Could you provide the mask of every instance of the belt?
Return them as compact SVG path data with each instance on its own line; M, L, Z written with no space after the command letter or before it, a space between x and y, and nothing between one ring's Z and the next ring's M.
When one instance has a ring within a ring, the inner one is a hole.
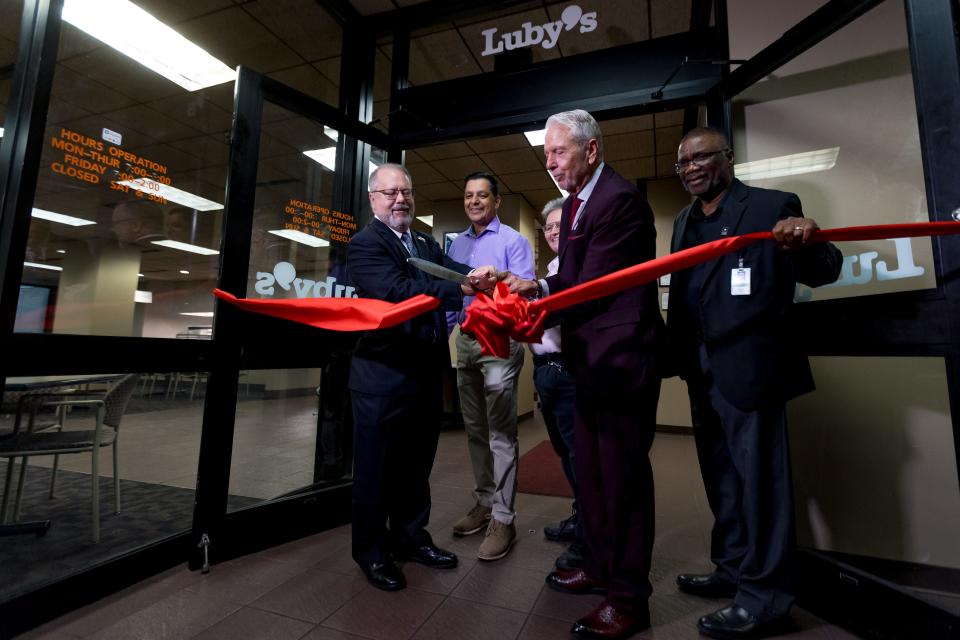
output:
M537 367L550 364L553 364L561 368L564 368L564 360L561 352L550 352L552 353L540 354L534 354L533 359L534 365Z

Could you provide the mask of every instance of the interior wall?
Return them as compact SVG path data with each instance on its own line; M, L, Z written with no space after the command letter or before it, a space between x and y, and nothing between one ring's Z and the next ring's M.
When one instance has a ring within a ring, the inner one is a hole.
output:
M660 179L647 182L648 201L653 211L657 235L656 257L669 256L673 222L680 210L690 203L690 196L683 189L678 179ZM663 426L692 428L692 422L686 383L678 377L664 379L662 383L656 423ZM669 300L669 286L660 286L658 290L661 298L661 312L666 321L666 311L663 307L664 295Z
M799 543L821 549L960 569L960 506L957 470L945 364L943 358L845 357L811 357L817 390L792 401L788 406L794 475Z

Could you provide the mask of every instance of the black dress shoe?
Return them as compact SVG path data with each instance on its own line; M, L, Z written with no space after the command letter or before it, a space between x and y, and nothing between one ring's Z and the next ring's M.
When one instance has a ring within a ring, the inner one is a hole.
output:
M785 631L787 616L767 621L762 621L745 609L737 605L732 605L700 618L698 622L698 628L701 633L709 637L725 640L757 639L780 633Z
M398 567L391 562L381 563L380 561L366 565L360 565L369 583L376 588L388 591L397 591L406 587L406 581L404 575Z
M560 542L569 542L575 540L576 529L578 522L578 514L575 510L570 516L554 525L546 525L543 530L545 538L548 540Z
M563 553L559 556L555 562L555 567L560 570L568 571L583 567L583 545L578 541L574 540Z
M606 602L604 602L592 612L572 625L571 632L575 635L582 638L613 640L623 640L650 627L649 612L636 616L628 615Z
M698 596L716 598L726 597L731 598L735 596L737 591L737 585L715 573L702 575L690 574L681 574L677 576L676 581L680 591Z
M419 563L432 568L448 569L456 567L458 563L458 557L453 553L442 549L431 543L421 545L409 546L394 554L395 559L402 561L410 561Z

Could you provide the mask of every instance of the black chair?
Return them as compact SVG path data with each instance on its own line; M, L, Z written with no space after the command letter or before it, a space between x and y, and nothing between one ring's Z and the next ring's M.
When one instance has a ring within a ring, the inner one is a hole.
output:
M18 520L26 469L26 458L41 455L55 455L51 475L50 497L54 494L59 455L83 453L91 453L91 481L93 530L92 537L95 543L99 541L99 448L112 445L115 512L120 513L120 486L118 462L118 440L120 423L128 402L138 383L138 375L132 374L123 377L102 394L83 393L59 394L37 394L29 397L30 424L26 430L16 428L12 434L0 438L0 457L8 458L8 465L13 465L15 458L22 458L13 516L14 521ZM68 408L87 407L95 412L95 424L93 429L74 430L67 428ZM53 409L58 418L54 430L38 431L32 428L35 415L42 409ZM10 468L8 467L7 481L4 491L4 505L12 488Z

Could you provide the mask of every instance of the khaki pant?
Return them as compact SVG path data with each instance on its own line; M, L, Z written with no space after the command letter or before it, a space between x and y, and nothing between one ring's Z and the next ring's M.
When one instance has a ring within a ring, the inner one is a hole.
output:
M461 333L457 338L457 375L461 410L467 435L468 447L476 483L475 496L479 504L492 507L493 518L505 523L511 523L515 516L514 506L517 484L517 471L519 452L517 436L517 386L518 376L523 364L525 350L521 344L511 341L510 357L506 359L482 355L480 345L475 339Z

